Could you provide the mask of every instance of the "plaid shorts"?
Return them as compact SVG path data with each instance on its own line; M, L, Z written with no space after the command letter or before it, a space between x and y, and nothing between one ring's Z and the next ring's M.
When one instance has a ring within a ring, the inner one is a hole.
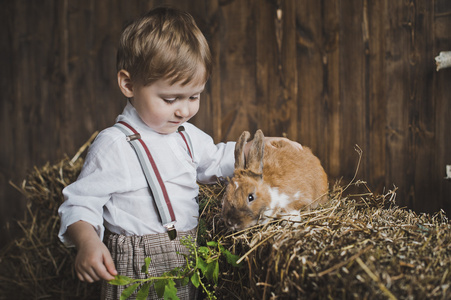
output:
M171 241L166 233L154 234L139 236L127 236L115 234L111 234L108 238L107 243L108 248L112 256L118 274L138 279L143 279L147 277L146 273L141 272L142 267L145 263L145 257L151 257L151 262L148 271L150 277L156 277L177 267L182 267L186 265L186 261L184 256L177 253L189 254L188 249L180 243L180 238L188 236L195 238L197 231L197 227L189 231L177 233L177 238ZM102 287L101 299L110 300L114 300L119 299L122 292L127 286L121 286L111 285L103 280ZM190 283L184 286L177 284L177 296L181 299L196 299L197 291L195 287ZM160 299L152 286L149 293L148 299ZM132 296L127 299L136 299L136 291Z

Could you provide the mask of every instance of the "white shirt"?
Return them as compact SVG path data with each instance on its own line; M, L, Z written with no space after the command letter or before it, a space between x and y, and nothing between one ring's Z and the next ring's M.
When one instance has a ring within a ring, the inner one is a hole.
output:
M125 138L124 134L117 128L111 127L102 131L91 145L81 172L77 180L63 190L65 201L59 208L61 223L59 239L68 246L73 245L65 234L68 226L78 221L82 220L93 225L102 240L105 227L113 233L125 235L142 235L166 232L159 219L149 188L135 152ZM163 135L152 130L141 120L133 106L129 102L116 121L126 121L138 131L152 154L165 185L177 220L175 226L178 231L186 231L194 228L198 222L198 205L196 199L198 192L197 181L204 183L214 183L218 178L232 176L234 168L234 142L214 144L212 138L190 123L184 123L185 130L192 142L193 159L189 156L186 145L179 133Z

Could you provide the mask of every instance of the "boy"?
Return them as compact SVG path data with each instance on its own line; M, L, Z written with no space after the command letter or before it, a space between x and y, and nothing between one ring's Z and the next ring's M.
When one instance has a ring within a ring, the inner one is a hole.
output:
M214 183L218 178L232 176L234 167L234 142L214 144L211 137L187 122L199 109L200 95L211 72L211 59L208 44L190 15L179 10L167 8L156 8L127 26L121 35L117 63L119 88L128 99L126 107L116 120L131 125L140 135L141 140L147 145L160 173L176 218L175 228L179 236L173 240L168 237L167 228L162 224L153 198L138 158L122 131L114 126L102 131L91 146L81 173L78 180L64 189L65 202L60 206L61 228L58 237L68 246L75 246L78 250L75 265L77 275L80 280L90 282L103 280L102 299L119 299L124 287L110 285L106 282L118 274L136 278L146 278L141 269L145 257L151 256L150 275L156 276L185 264L184 257L175 252L188 253L180 243L180 238L189 235L196 237L198 206L196 199L198 192L197 181L204 183ZM180 299L193 299L196 291L192 285L177 288ZM191 145L177 131L182 123ZM107 240L108 247L103 244L104 227L111 232ZM152 287L149 298L158 298Z

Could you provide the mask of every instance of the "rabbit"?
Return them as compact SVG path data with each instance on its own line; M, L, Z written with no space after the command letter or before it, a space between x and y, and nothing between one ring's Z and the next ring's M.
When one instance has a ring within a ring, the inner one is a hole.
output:
M244 153L244 147L250 136L250 132L244 131L239 138L235 147L235 167L234 174L227 185L222 204L222 216L227 226L232 230L242 230L257 224L262 224L274 217L300 221L300 210L304 208L312 208L327 200L328 186L327 176L319 160L308 147L303 147L287 139L265 142L263 131L257 130L246 161Z

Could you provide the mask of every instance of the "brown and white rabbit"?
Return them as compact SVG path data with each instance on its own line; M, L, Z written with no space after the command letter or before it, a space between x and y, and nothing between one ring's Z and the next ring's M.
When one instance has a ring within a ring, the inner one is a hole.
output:
M318 158L314 156L309 148L301 147L286 139L282 139L265 143L264 136L262 130L257 130L246 161L244 153L244 147L251 134L246 131L242 133L235 147L235 168L234 175L229 182L223 199L222 210L222 216L227 226L233 230L241 230L259 223L265 223L270 217L284 218L299 220L299 211L303 208L313 208L327 199L328 183L326 174Z

